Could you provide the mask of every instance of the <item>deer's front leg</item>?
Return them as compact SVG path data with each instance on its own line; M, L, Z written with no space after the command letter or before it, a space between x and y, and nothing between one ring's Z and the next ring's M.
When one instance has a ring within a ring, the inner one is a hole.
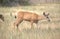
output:
M33 28L33 21L31 21L31 28Z

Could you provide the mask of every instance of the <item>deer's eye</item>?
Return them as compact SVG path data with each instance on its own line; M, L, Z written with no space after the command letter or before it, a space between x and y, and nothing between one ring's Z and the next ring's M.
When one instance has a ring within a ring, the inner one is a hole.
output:
M48 16L47 18L49 18Z

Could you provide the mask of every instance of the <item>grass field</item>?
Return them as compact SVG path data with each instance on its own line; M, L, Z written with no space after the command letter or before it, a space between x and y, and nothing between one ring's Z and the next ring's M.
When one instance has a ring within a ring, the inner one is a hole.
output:
M3 14L5 20L4 23L1 19L0 22L0 39L60 39L60 4L39 4L41 5L33 6L24 6L10 7L0 7L0 14ZM14 28L13 23L15 19L14 16L11 16L10 13L14 13L18 11L21 10L23 10L36 12L36 13L40 15L44 12L51 14L49 15L51 20L51 22L48 22L45 18L44 22L43 20L40 20L37 27L34 23L34 29L31 29L31 27L30 22L23 21L19 26L19 28L21 31L18 30L13 28L13 26Z

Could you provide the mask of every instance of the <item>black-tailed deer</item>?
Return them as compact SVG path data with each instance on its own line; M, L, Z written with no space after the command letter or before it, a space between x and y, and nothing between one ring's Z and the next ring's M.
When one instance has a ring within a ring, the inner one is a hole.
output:
M16 20L14 23L14 26L17 26L18 29L19 22L20 24L23 20L31 22L31 26L32 28L34 22L35 23L37 24L39 20L45 19L45 18L49 20L47 21L50 21L49 17L49 13L47 14L46 15L44 11L43 14L44 15L40 15L30 12L21 11L17 13Z

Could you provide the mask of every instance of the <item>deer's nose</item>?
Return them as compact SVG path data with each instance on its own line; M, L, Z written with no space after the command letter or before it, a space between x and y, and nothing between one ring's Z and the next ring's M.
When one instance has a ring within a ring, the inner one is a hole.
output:
M50 19L47 20L50 22Z

